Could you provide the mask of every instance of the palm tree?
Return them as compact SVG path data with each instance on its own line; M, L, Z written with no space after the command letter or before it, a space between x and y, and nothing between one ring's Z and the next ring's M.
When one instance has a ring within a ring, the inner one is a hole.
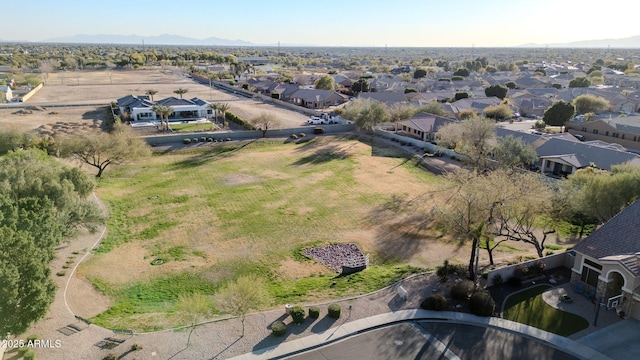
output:
M150 89L145 92L146 95L150 96L151 101L154 101L153 98L154 95L158 93L158 91L153 89Z
M152 108L152 109L156 114L160 116L162 125L162 131L165 132L169 127L168 123L169 123L168 119L172 112L174 111L172 107L160 104L155 104ZM166 122L162 120L165 118Z
M188 91L188 89L182 88L178 88L178 89L174 91L174 93L179 94L181 99L183 98L183 94L187 93Z
M219 107L219 104L215 103L209 103L209 107L213 110L214 114L214 122L218 121L217 120L217 116Z
M226 122L226 111L228 111L230 107L231 106L227 103L220 103L222 104L218 104L217 106L218 112L219 110L222 115L223 119L223 124L227 123Z

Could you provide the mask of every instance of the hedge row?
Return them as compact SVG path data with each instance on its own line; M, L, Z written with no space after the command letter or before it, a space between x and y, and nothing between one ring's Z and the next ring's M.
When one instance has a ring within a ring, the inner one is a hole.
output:
M256 128L245 120L227 111L225 114L225 119L229 121L237 124L243 127L244 129L249 130L256 130Z

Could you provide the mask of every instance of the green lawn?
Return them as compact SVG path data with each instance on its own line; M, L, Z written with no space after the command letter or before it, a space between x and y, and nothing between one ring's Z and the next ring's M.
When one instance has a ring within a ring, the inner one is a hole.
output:
M270 297L266 306L292 302L314 301L375 291L421 269L407 265L381 261L372 248L364 250L373 253L371 267L363 272L342 277L330 272L313 272L298 276L284 276L279 264L294 260L303 271L308 261L298 253L305 245L343 242L345 235L373 226L367 220L392 198L411 199L423 193L437 178L428 172L419 170L391 148L386 156L373 156L371 147L347 137L324 137L300 144L264 140L252 142L232 142L154 156L143 163L114 168L100 180L98 194L108 206L110 213L107 235L91 260L81 265L80 271L114 301L110 310L91 319L97 324L111 328L129 328L139 330L151 330L177 325L172 316L178 295L197 292L214 296L220 287L241 275L255 275L265 281ZM122 261L123 252L115 251L125 246L127 254L136 253L144 256L128 257L122 271L130 274L127 282L113 283L112 273L105 273L104 266ZM376 181L380 172L392 178L395 186L372 187L367 181ZM416 208L388 211L385 218L390 220ZM151 278L135 278L137 272L154 273ZM157 258L164 259L165 265L152 266L151 262ZM387 170L401 165L390 174Z
M505 305L503 313L503 318L538 328L553 333L563 336L568 336L582 330L587 328L589 324L587 320L577 315L559 310L548 305L543 299L541 294L551 287L547 285L539 285L514 294L507 299Z
M199 130L205 131L209 131L213 130L213 124L209 122L207 123L170 123L170 127L173 131L178 132L188 132L201 131Z

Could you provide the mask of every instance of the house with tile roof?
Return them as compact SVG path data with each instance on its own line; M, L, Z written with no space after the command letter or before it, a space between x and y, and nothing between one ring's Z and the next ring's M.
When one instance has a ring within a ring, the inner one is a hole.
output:
M191 99L182 99L174 97L170 97L156 101L152 101L148 96L141 96L130 95L117 99L117 104L121 114L125 117L133 121L150 121L159 120L160 117L153 111L153 106L157 104L168 106L174 109L174 112L170 115L169 119L174 121L203 118L207 118L212 114L212 110L209 106L208 102L199 98L195 97Z
M400 135L411 137L427 142L431 142L435 139L437 131L443 126L450 123L459 121L455 119L446 118L423 112L421 112L410 119L398 122L397 127L397 133Z
M630 150L640 151L640 116L627 116L625 117L618 117L595 119L588 121L574 119L564 124L566 129L569 133L581 135L587 140L600 140L606 142L618 144Z
M574 264L572 268L571 283L581 290L594 295L594 299L600 300L605 303L608 309L616 309L621 315L628 316L640 320L640 201L635 201L575 246L572 250L575 254Z
M299 89L290 95L291 102L297 105L313 109L320 109L342 104L348 101L348 96L339 93L335 91L314 89Z

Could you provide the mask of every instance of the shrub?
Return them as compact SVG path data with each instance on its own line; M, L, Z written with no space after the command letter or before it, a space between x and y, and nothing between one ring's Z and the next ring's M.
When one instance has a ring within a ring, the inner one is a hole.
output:
M205 137L201 137L200 140L202 142L206 142L207 140L207 138Z
M498 286L502 284L503 284L504 280L502 276L500 274L496 274L493 278L493 285Z
M19 347L17 351L20 356L24 357L25 355L30 349L29 347L23 346L24 347Z
M332 318L337 319L340 317L341 313L341 306L338 304L330 304L328 307L328 316Z
M183 144L189 144L191 143L191 139L187 138L184 138L183 140Z
M449 272L449 264L448 260L444 260L443 266L438 267L436 273L439 278L441 282L445 282L448 280Z
M226 137L224 141L232 141L232 139L228 137L227 138Z
M207 137L207 142L213 142L214 139L210 137L208 139Z
M325 133L325 129L321 127L316 127L315 129L314 127L313 133L316 134L323 134Z
M463 300L467 300L472 292L474 285L473 281L467 280L463 280L458 282L452 287L451 292L451 297L455 299Z
M469 303L470 309L472 313L478 316L493 316L495 309L495 302L489 293L485 290L480 290L482 291L477 291L470 296Z
M33 341L38 339L39 338L38 335L34 334L30 335L26 338L27 342Z
M515 277L522 278L528 275L529 273L529 269L526 265L522 264L520 264L514 269L513 276Z
M305 309L301 306L297 305L298 306L293 306L290 310L290 314L292 318L294 323L299 324L304 322L305 318L305 313L306 313Z
M320 308L316 306L311 306L309 309L309 317L313 319L315 319L319 318L320 312Z
M31 360L35 359L35 353L32 349L26 348L29 350L23 355L23 359L26 360Z
M115 354L111 353L107 355L102 358L102 360L116 360L117 358L117 356Z
M425 299L420 305L422 309L429 310L441 311L447 308L447 301L445 297L441 294L434 294Z
M512 287L520 287L522 282L521 278L516 276L513 276L508 279L508 285Z
M131 351L137 351L142 349L142 346L136 343L135 343L131 345Z
M298 136L295 134L291 134L290 137L292 139L298 139Z
M195 143L199 142L198 141L198 138L194 138L191 140Z
M64 276L66 275L66 271L63 270L58 272L55 274L58 276Z
M297 136L301 137L305 137L307 135L305 133L301 133Z
M277 337L282 336L286 333L286 324L283 323L285 322L279 321L275 321L271 326L272 334Z

